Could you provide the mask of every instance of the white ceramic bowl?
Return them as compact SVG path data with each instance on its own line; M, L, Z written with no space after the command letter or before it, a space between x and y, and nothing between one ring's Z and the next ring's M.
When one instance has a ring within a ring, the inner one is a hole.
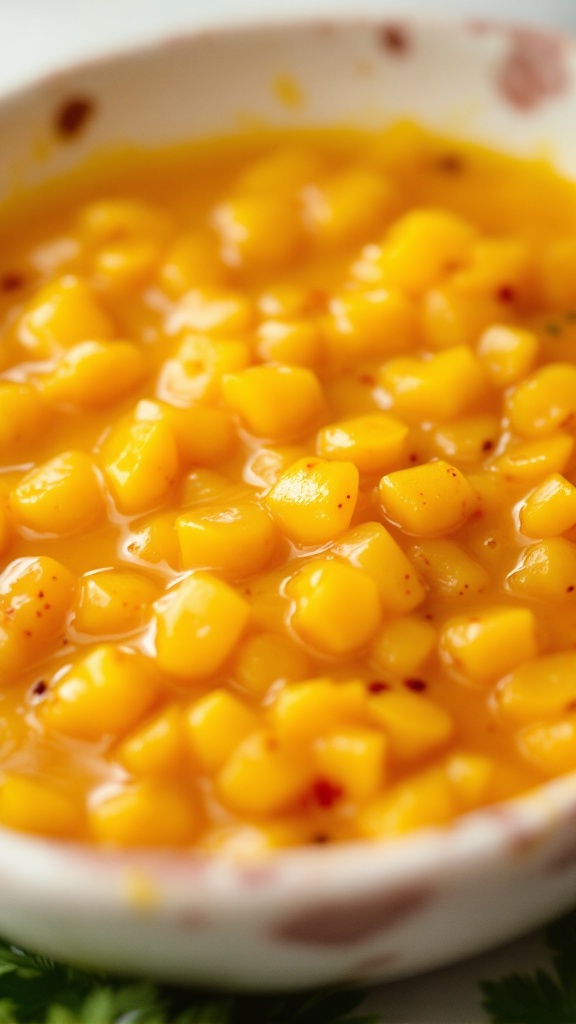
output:
M394 843L365 843L285 852L249 865L182 853L106 853L93 848L36 839L3 830L0 834L0 931L15 941L60 957L183 981L239 988L290 988L341 981L385 979L430 968L501 942L561 912L576 900L576 774L541 788L526 798L468 815L449 828L419 833ZM150 146L235 130L254 122L278 126L346 124L377 126L407 114L434 128L521 154L545 150L562 170L576 178L576 47L569 39L483 24L339 22L221 30L165 40L150 48L115 55L59 73L16 94L0 97L0 196L20 185L37 183L70 168L104 145L130 142ZM288 108L277 100L272 84L278 74L294 76L304 98L301 106Z

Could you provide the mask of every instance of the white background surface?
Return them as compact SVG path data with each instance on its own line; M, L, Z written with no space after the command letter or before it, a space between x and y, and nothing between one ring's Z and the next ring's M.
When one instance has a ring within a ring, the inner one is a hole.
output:
M356 14L381 12L383 16L422 13L435 16L453 13L463 16L499 17L509 21L520 20L537 24L576 29L576 0L401 0L235 0L0 0L0 90L16 86L66 62L97 54L111 42L118 46L161 38L188 27L217 25L233 17L236 21L279 20L301 13L322 18L351 10ZM371 996L370 1009L380 1012L384 1024L480 1024L483 1020L477 984L479 978L495 979L512 970L527 972L544 964L546 958L539 936L531 936L507 947L433 974L380 987Z

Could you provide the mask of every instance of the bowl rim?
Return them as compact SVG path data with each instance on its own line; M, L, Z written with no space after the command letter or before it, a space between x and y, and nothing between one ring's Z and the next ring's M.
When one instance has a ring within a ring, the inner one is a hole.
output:
M23 883L35 903L53 902L40 867L43 862L51 879L60 877L68 883L58 894L58 903L103 908L117 906L119 893L109 882L141 868L170 894L190 904L213 907L214 895L223 894L225 912L245 909L264 895L267 904L273 895L280 904L291 903L297 891L302 895L302 878L317 895L321 900L340 889L344 878L347 884L346 894L369 889L376 883L395 887L399 881L474 874L477 867L501 862L503 849L513 855L543 845L566 821L576 821L576 769L550 780L546 780L517 796L462 814L445 826L421 829L393 839L361 839L325 845L280 848L242 858L196 848L107 848L88 841L67 841L21 832L0 825L0 885L8 877ZM379 29L389 26L416 27L436 34L447 30L479 35L479 30L505 35L524 32L559 42L576 54L576 33L518 21L458 16L349 10L329 16L297 11L277 18L236 12L225 21L195 26L187 24L156 39L128 40L115 46L106 44L86 57L64 63L14 84L0 87L0 108L30 100L46 86L83 73L154 57L176 45L186 47L206 39L332 28ZM85 889L86 870L97 884ZM350 865L358 877L350 887ZM182 887L183 882L194 883L200 876L202 884ZM29 875L32 858L37 868L34 876ZM94 867L107 869L98 877Z

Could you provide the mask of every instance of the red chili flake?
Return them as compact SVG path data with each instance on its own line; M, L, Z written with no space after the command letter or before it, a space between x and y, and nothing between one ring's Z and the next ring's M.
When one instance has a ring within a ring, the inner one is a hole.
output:
M576 711L576 700L571 700L566 704L565 709L566 712L571 712Z
M401 54L407 51L409 47L409 39L407 33L401 26L393 24L388 24L383 27L380 32L380 40L383 47L396 54Z
M343 788L326 779L320 778L313 784L313 795L316 802L323 808L330 808L343 796Z
M566 592L573 592L575 588L574 585L570 585L566 588Z
M417 463L418 461L418 455L415 453L411 453L409 457L409 461L412 463Z
M31 691L34 696L39 697L43 695L48 689L48 683L44 680L38 680L33 686Z
M360 384L372 387L376 385L376 379L373 375L369 374L360 374L358 377L358 381Z
M24 277L20 273L13 271L7 272L0 277L0 288L2 291L9 292L15 291L21 288L24 284Z
M43 599L44 597L44 593L41 589L38 593L38 599Z
M427 688L427 683L423 680L415 678L407 678L403 681L405 687L410 690L414 692L424 692Z
M338 508L342 508L343 507L343 503L338 503Z
M511 303L515 301L517 297L516 290L510 285L506 284L497 289L496 296L497 300L503 303Z
M463 159L459 154L453 153L448 153L443 155L438 159L437 166L441 172L449 174L458 174L462 172L464 168L464 163Z
M95 107L94 101L86 97L73 97L62 103L56 112L54 122L57 134L65 138L72 138L82 131L86 124L94 113Z
M487 452L492 450L494 446L494 444L492 440L488 439L483 442L482 447L482 451Z
M392 687L386 682L378 680L368 682L367 686L368 692L376 694L382 692L389 691Z
M327 834L323 833L318 833L312 837L312 843L320 845L326 844L330 842L330 838Z

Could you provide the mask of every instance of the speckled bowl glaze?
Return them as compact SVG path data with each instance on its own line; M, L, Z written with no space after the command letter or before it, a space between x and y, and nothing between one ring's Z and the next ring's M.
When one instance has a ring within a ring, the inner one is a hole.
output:
M366 843L288 851L249 864L189 853L108 852L0 831L0 931L14 941L71 960L206 985L268 989L390 978L430 968L498 944L560 912L576 901L576 774L542 787L527 797L463 817L450 828L419 833L394 843ZM0 100L0 196L61 174L104 146L128 142L153 146L265 124L279 126L350 124L375 127L407 114L436 129L522 154L546 153L566 173L576 177L576 45L571 39L489 24L347 22L343 20L190 34L69 69ZM278 100L277 76L290 76L298 102L288 106Z

